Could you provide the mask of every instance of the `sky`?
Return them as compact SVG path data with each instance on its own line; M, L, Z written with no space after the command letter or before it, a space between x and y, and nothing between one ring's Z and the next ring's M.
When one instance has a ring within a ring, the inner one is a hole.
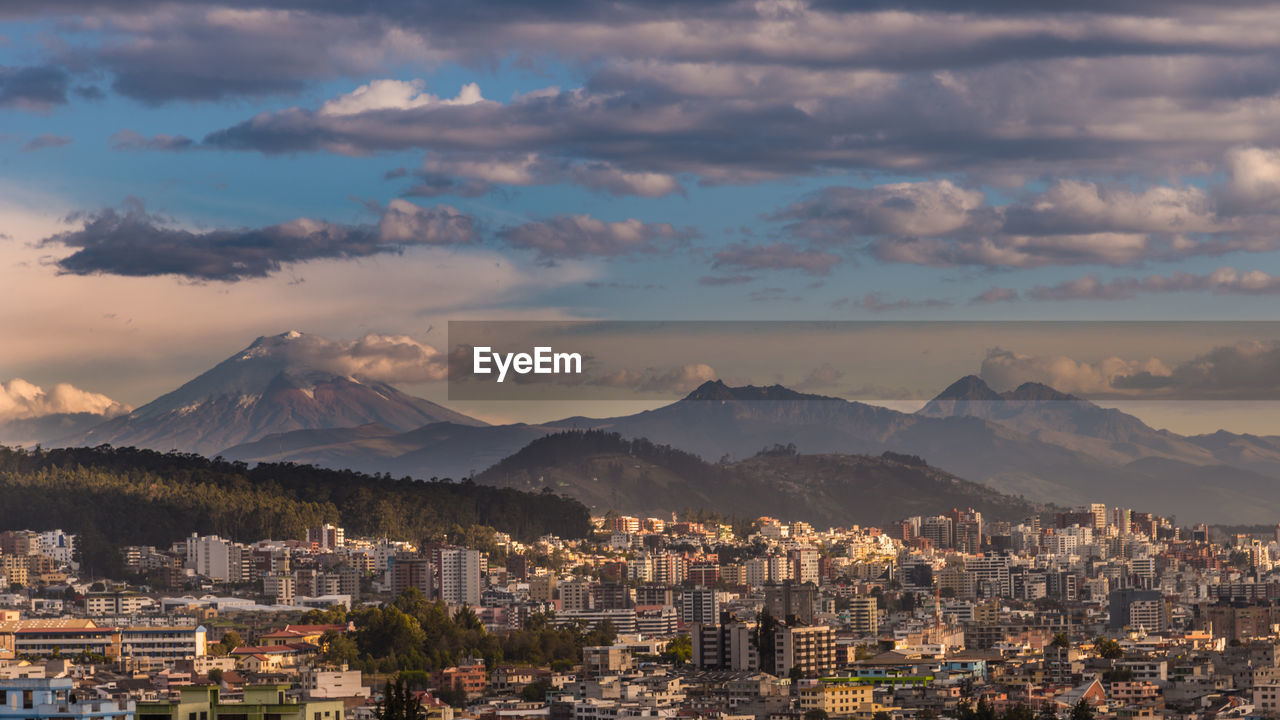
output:
M363 347L445 351L444 328L457 320L994 321L1230 321L1274 319L1280 285L1280 9L1254 1L1086 0L1063 12L1005 0L597 2L265 0L5 0L0 12L0 418L73 410L107 413L145 403L263 336L295 329ZM1280 433L1280 423L1243 400L1271 400L1280 388L1280 353L1269 331L1204 332L1202 325L1147 342L1100 333L1070 344L994 335L955 354L955 372L976 372L996 384L1032 378L1135 404L1152 423L1183 430L1229 429ZM733 358L670 358L646 348L638 383L668 377L673 391L709 374L751 382L785 381L839 396L897 378L872 376L839 349L801 354L788 366L762 346ZM387 378L435 400L448 396L440 380L413 368ZM1156 401L1172 387L1216 404L1177 414ZM466 406L491 418L536 419L528 409ZM907 396L922 393L941 372L916 377ZM921 338L943 354L947 341L931 330Z

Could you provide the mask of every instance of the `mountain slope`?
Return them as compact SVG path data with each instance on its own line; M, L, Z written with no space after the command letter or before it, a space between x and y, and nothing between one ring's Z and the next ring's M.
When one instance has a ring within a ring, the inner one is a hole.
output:
M994 519L1019 520L1037 511L1037 506L904 457L825 454L804 456L787 451L763 452L739 462L712 464L688 453L642 440L626 440L616 433L588 431L553 434L538 440L476 477L476 483L534 491L546 487L574 498L599 511L610 509L631 513L664 514L698 507L741 516L775 515L827 525L880 524L915 514L935 514L957 507L975 507Z
M33 508L38 508L42 524L79 534L78 548L90 572L118 568L121 558L118 546L133 544L166 546L190 533L215 534L246 542L264 538L303 539L306 528L324 522L339 523L352 536L365 535L438 540L487 525L528 541L550 532L568 538L585 537L591 530L587 509L573 500L546 493L530 494L466 483L399 482L346 471L334 471L305 466L263 464L253 468L187 454L172 454L129 448L80 448L22 452L0 447L0 530L31 527Z
M372 473L386 472L396 476L456 478L468 477L490 466L552 430L547 428L520 424L503 426L474 426L448 422L430 424L404 433L375 424L343 429L304 430L268 435L260 440L226 449L219 454L228 459L249 462L295 462L333 468L345 468Z
M966 376L950 386L924 406L916 415L936 418L959 417L974 417L1001 424L1045 442L1084 453L1108 463L1122 464L1146 457L1161 457L1193 464L1212 464L1218 461L1212 452L1176 434L1153 429L1137 418L1115 409L1106 408L1039 383L1026 383L1009 392L997 393L976 376Z
M258 338L253 344L187 383L128 414L100 424L67 444L95 446L105 444L212 454L229 447L255 441L267 435L301 429L343 428L376 423L400 432L443 421L476 426L484 423L420 398L410 396L385 383L339 375L306 363L306 344L323 340L293 332L275 336Z

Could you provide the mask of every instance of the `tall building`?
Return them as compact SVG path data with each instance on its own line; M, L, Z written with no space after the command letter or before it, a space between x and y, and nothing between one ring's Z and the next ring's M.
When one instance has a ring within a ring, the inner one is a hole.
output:
M393 595L399 595L409 588L415 588L421 592L426 599L430 600L434 598L435 583L434 578L434 571L429 559L406 553L396 555L389 559L387 573L388 584Z
M777 674L785 675L796 669L804 675L811 676L832 671L836 668L835 634L831 627L825 626L808 626L780 626L774 633L775 666Z
M867 595L854 597L850 601L849 609L850 619L849 626L854 634L864 636L876 634L879 630L878 603L876 596Z
M951 518L946 516L925 517L921 522L919 533L921 537L929 541L935 548L952 548L953 528L953 522Z
M766 584L765 589L765 606L773 617L781 621L807 623L813 622L816 602L816 587L811 584L798 584L789 580L781 583Z
M1154 590L1123 589L1112 591L1109 596L1110 629L1135 628L1141 626L1149 632L1160 632L1167 629L1170 617L1168 607L1160 591Z
M445 548L436 552L437 564L438 598L447 604L479 606L481 594L482 555L479 551L465 548Z
M242 582L250 579L251 551L248 547L222 538L216 535L202 537L192 533L186 544L186 564L197 574L218 582Z
M794 548L788 552L788 560L791 567L791 578L798 583L811 583L818 584L820 580L819 573L820 552L814 548Z
M559 585L560 611L582 611L592 609L591 581L583 579L576 579L564 582Z
M681 619L686 625L701 624L715 624L719 617L719 601L715 590L710 588L695 588L683 591L681 601Z

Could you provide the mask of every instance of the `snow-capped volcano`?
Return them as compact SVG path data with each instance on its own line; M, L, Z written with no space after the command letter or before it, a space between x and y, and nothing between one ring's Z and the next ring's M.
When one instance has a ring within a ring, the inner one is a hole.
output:
M355 343L338 343L322 337L293 331L279 335L264 337L189 382L130 413L98 425L70 444L80 445L108 444L213 454L228 447L257 440L269 434L306 429L342 428L374 423L403 432L440 421L479 426L484 423L431 402L404 393L377 378L391 367L416 367L431 359L421 357L421 347L406 339L398 345L367 338Z

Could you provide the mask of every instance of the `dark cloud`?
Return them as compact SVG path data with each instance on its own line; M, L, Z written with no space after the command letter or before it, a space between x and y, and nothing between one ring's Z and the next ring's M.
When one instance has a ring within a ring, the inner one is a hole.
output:
M1248 341L1229 346L1221 346L1174 367L1167 372L1142 371L1115 377L1111 386L1118 391L1138 391L1158 397L1175 397L1181 399L1208 399L1258 401L1280 399L1280 343L1255 341Z
M713 267L718 269L725 268L741 269L750 271L795 269L811 275L826 275L842 259L837 255L821 251L801 248L789 243L777 242L767 245L749 245L744 243L729 246L713 254Z
M649 223L634 219L615 222L606 222L587 215L574 215L557 217L502 229L496 234L515 248L534 251L541 262L552 262L563 259L606 258L646 254L660 254L685 246L698 235L693 229L678 228L668 223Z
M46 111L57 105L65 104L70 83L70 76L64 69L51 65L29 66L0 66L0 107L12 107L29 110Z
M40 150L67 146L73 143L73 138L51 134L42 134L29 140L22 148L24 152L32 152Z
M471 220L448 207L420 208L404 201L392 201L378 226L356 226L340 225L303 218L268 227L194 231L178 228L163 218L147 212L140 201L133 200L120 210L108 209L71 218L84 224L80 229L57 234L42 241L43 246L69 248L74 252L56 261L57 268L64 273L80 275L105 274L129 276L173 275L196 280L231 281L267 276L280 270L284 265L318 259L363 257L382 253L399 252L411 246L471 242L478 239Z
M119 151L147 151L151 150L168 151L176 151L193 149L196 145L195 141L180 135L174 136L163 134L148 137L130 129L125 129L112 134L109 140L112 149Z

